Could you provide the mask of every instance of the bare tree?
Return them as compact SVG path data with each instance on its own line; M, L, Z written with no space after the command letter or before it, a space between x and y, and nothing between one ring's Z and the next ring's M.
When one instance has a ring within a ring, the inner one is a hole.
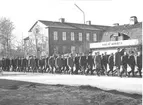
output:
M0 38L1 52L3 52L3 56L9 56L11 47L11 46L10 42L11 44L12 32L14 29L13 21L12 23L11 20L4 17L3 17L1 18L0 19Z

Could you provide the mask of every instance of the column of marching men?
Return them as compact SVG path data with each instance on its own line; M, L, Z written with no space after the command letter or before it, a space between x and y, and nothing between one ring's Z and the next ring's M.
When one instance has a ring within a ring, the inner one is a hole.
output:
M35 57L37 56L30 56L28 59L24 58L19 58L21 57L9 59L10 58L3 58L0 62L0 66L3 71L7 71L24 72L33 72L50 73L71 74L75 74L92 75L96 75L100 76L101 75L105 75L110 76L108 75L114 76L118 76L122 77L123 75L126 76L132 76L134 77L138 73L141 78L142 76L142 53L140 52L139 51L137 56L134 55L134 52L130 52L130 54L126 54L128 53L124 51L120 51L119 47L117 50L118 50L115 54L111 53L110 55L107 55L106 51L105 53L100 55L99 51L94 53L96 54L92 55L92 53L87 54L89 55L83 53L81 54L76 54L76 56L73 56L73 54L69 54L68 56L60 55L56 55L58 56L53 55L49 57L42 57L39 59ZM126 67L130 67L131 70L130 71L126 70L129 69ZM109 68L109 70L107 70L107 64ZM135 68L137 68L137 69L135 73Z

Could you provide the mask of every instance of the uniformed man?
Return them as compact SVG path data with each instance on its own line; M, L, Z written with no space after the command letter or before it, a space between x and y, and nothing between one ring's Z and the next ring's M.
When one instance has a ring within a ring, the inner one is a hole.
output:
M6 63L6 71L10 71L10 59L8 57L4 60L7 60L5 61Z
M54 73L55 65L55 58L53 54L52 56L50 56L49 60L50 72L53 73Z
M61 55L57 55L59 56L57 57L55 63L56 69L56 73L61 73L62 64L62 60Z
M107 70L108 58L107 52L105 52L103 56L103 68L105 72L105 75L107 75Z
M16 71L16 64L14 56L11 60L12 70L12 71Z
M92 56L92 52L91 54L90 52L87 58L87 62L88 68L86 73L89 74L90 71L92 76L93 74L93 70L94 60Z
M121 60L121 55L120 48L118 48L116 53L115 54L114 61L115 59L114 63L115 61L116 70L115 68L114 73L115 73L119 74L117 75L120 76L120 72Z
M0 59L0 73L1 75L3 71L2 70L2 59Z
M101 57L101 66L102 70L101 70L103 75L105 75L105 71L104 62L104 57L103 59L104 54L102 52Z
M136 66L137 64L138 70L140 77L142 77L142 53L140 52L138 52Z
M80 68L79 58L80 58L78 54L77 53L74 61L75 65L75 69L74 74L78 74L78 72Z
M46 68L46 72L49 72L49 68L50 70L49 65L49 57L47 55L46 59L46 63L45 66L46 64L45 70Z
M129 73L128 71L129 77L131 72L133 77L135 76L134 72L135 68L135 61L134 52L132 50L131 53L128 59L129 67L130 65L131 71Z
M17 71L21 72L21 58L19 56L17 59Z
M42 58L43 68L43 72L46 72L46 59L44 55Z
M95 63L96 67L97 76L98 75L102 74L101 73L102 68L101 67L101 56L99 52L97 52L95 60L96 65Z
M121 78L124 72L126 76L128 75L127 72L127 66L129 59L128 61L128 56L127 52L124 52L124 54L121 58L122 70L121 75L120 73Z
M64 56L63 57L62 61L63 65L63 69L64 73L69 73L69 69L67 63L67 61L68 57Z
M114 54L112 52L108 58L109 70L107 73L109 76L110 71L112 74L113 77L113 73L114 61Z
M30 66L33 73L35 72L36 64L35 60L33 56L31 56L30 62Z
M74 62L74 58L72 54L68 57L68 65L70 69L70 74L73 74Z
M83 52L82 55L80 58L80 62L82 73L85 74L85 72L87 65L87 58L84 54Z
M6 69L6 62L5 58L2 58L2 70L5 71Z
M26 58L24 56L22 59L22 71L25 72L26 72L26 70L28 62Z
M32 71L31 70L30 59L31 61L31 56L29 56L28 59L28 72Z
M39 62L40 72L44 73L43 72L43 70L44 64L42 56L41 56L39 60Z
M35 55L34 60L35 58L36 67L35 68L36 72L39 72L39 60Z

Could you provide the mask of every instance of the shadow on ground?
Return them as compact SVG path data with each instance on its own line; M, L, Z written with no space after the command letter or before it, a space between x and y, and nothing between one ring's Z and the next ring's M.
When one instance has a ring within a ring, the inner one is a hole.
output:
M17 81L12 80L0 79L0 105L141 105L142 101L142 95L135 94L131 94L120 92L115 90L105 91L101 89L95 87L87 86L76 86L56 85L48 85L36 83L27 82Z

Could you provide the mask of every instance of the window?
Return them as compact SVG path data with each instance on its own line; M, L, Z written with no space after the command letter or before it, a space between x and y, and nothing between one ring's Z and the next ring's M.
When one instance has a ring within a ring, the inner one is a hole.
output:
M63 40L66 40L66 32L63 32L62 36L63 34Z
M96 41L97 41L97 36L95 32L93 35L93 40Z
M88 33L86 33L86 40L89 41L90 39L90 34Z
M57 31L54 31L54 40L58 40L58 35Z
M74 41L74 32L71 32L71 40Z
M82 41L82 33L79 33L79 41Z

